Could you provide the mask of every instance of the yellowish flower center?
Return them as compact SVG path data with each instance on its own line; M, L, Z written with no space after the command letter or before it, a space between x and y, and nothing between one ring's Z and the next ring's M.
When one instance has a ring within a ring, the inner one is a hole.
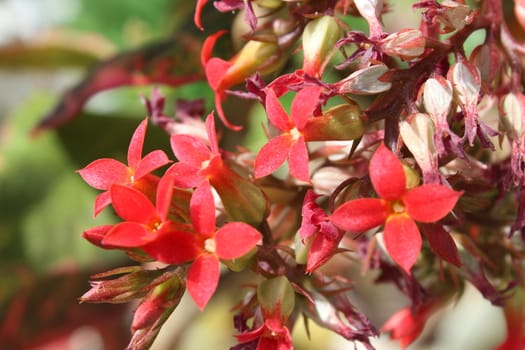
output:
M216 243L214 239L212 238L208 238L210 239L206 239L204 243L204 248L207 252L214 253L215 253L216 247Z
M294 140L298 140L302 135L302 133L295 127L289 131L289 133L293 139Z
M400 214L405 212L405 206L403 202L399 200L397 201L395 201L391 202L390 206L392 213L396 214Z

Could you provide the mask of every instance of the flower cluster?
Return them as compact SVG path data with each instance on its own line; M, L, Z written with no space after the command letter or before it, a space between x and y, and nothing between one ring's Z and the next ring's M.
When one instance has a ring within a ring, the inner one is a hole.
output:
M249 152L240 141L223 150L213 114L175 119L164 115L164 99L156 89L151 101L145 99L151 121L168 131L173 158L161 149L142 156L148 119L139 124L129 144L127 165L112 159L98 159L79 171L80 176L93 188L103 191L95 200L95 216L110 205L122 221L85 230L84 238L104 249L121 249L137 262L156 261L163 267L152 271L139 266L119 269L95 276L92 289L81 298L87 302L122 302L140 298L133 322L131 348L147 348L186 290L202 311L220 287L221 274L244 273L247 287L234 315L237 344L233 349L293 350L292 330L300 316L372 350L371 339L384 330L406 347L419 336L429 316L461 295L466 282L473 284L492 304L502 306L508 323L508 336L498 349L519 349L524 345L523 309L525 218L525 98L523 94L523 47L506 23L501 0L481 0L472 9L463 1L418 1L413 7L422 14L418 28L405 28L393 33L385 32L381 18L387 7L381 0L286 1L276 0L216 0L211 7L206 0L196 1L195 24L204 31L204 11L238 11L246 23L241 34L236 26L231 32L243 42L237 53L225 59L215 52L218 41L225 39L226 29L209 35L201 46L202 71L214 95L214 108L229 136L251 125L249 120L230 122L226 100L242 98L263 106L268 122L262 129L267 141L258 151ZM352 305L351 294L350 267L379 271L378 283L393 283L411 301L379 328ZM347 23L350 16L359 16L368 23L369 33L351 30ZM464 43L475 31L483 31L486 37L468 54ZM522 1L515 1L516 24L525 22ZM353 259L336 259L345 254Z

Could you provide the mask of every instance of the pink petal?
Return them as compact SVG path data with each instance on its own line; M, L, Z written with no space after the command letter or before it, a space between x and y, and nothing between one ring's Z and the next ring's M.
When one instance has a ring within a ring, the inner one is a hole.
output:
M169 163L170 161L165 152L161 150L156 150L149 153L137 163L134 174L134 179L136 180Z
M130 183L130 176L131 174L127 166L116 160L108 158L102 158L92 162L78 172L85 182L96 189L103 190L109 190L112 184L116 183L125 184Z
M386 146L382 143L378 148L373 156L372 156L369 167L370 177L374 188L379 196L388 200L399 200L406 190L406 179L401 162Z
M189 293L194 301L201 310L203 310L214 293L217 287L219 279L219 262L215 256L207 254L209 255L200 255L193 263L190 268L187 275L187 288Z
M179 162L174 164L167 170L166 169L165 175L169 174L173 175L174 185L181 188L192 188L198 186L205 178L198 175L199 169L191 165L184 163Z
M190 203L190 212L191 220L196 232L207 237L211 237L215 233L216 217L214 199L211 191L211 187L208 182L203 182L202 185L197 188L192 195Z
M266 92L267 92L265 104L265 108L268 118L273 125L282 131L288 131L292 129L293 125L292 121L288 115L283 108L277 97L272 89L267 89Z
M272 139L262 147L257 156L254 165L255 178L260 178L268 175L272 173L280 167L288 157L289 150L293 142L289 135L281 135Z
M343 230L359 233L367 231L384 223L388 217L387 205L383 200L372 198L362 198L346 202L337 208L329 218L332 223Z
M148 121L146 117L139 125L136 129L131 139L130 144L128 150L127 158L128 166L134 169L142 157L143 145Z
M158 261L169 264L181 264L193 260L199 254L200 250L196 243L195 234L184 230L183 228L175 226L173 223L167 223L163 225L156 239L140 247L153 258Z
M138 223L130 222L123 222L116 225L110 230L107 233L102 240L102 244L113 247L130 248L139 247L147 243L156 237L142 225Z
M421 230L424 235L428 241L433 252L441 258L457 266L457 267L461 267L462 263L456 245L449 232L446 231L441 225L435 224L422 224Z
M170 141L172 150L179 162L183 162L196 168L202 168L202 163L209 160L211 156L210 150L204 142L196 137L182 134L176 134L171 137Z
M213 90L221 94L222 94L221 89L221 85L228 70L232 65L231 63L222 59L215 57L213 57L206 63L205 68L205 73L210 86Z
M290 174L301 181L308 182L310 181L309 170L309 156L307 146L302 135L295 143L293 143L290 149L288 161L289 163Z
M94 205L94 217L95 217L106 207L111 204L111 196L109 191L105 191L101 193L95 198Z
M157 215L155 208L149 199L141 192L131 187L119 185L113 185L110 190L113 206L116 212L123 220L145 224L149 224L153 222Z
M421 249L422 242L420 233L415 222L405 215L391 215L388 219L385 225L384 234L384 239L386 248L391 258L409 274L411 268L417 260Z
M219 258L229 260L243 256L255 247L261 240L262 236L256 229L247 224L239 222L233 222L225 225L218 230L215 237L216 247L216 253Z
M311 86L303 89L298 92L295 97L292 103L291 110L291 117L299 130L303 129L308 119L313 113L317 105L319 98L321 90L321 86Z
M462 193L453 190L448 187L438 184L427 184L412 189L405 194L403 199L408 215L415 220L420 222L429 223L435 222L443 217L453 209Z

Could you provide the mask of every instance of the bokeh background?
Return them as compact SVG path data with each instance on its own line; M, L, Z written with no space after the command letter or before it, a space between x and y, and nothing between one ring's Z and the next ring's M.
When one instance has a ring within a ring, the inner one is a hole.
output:
M124 159L131 132L146 113L140 97L150 95L153 86L125 87L102 92L92 97L77 118L59 128L34 135L30 132L44 116L51 111L66 90L81 81L92 66L121 52L172 39L175 34L187 33L198 43L214 28L226 27L233 14L218 18L204 33L197 31L192 24L193 0L0 0L0 349L112 350L124 348L130 336L129 327L134 305L78 304L78 297L88 290L89 275L132 263L123 254L95 248L81 238L82 231L96 225L113 222L114 218L108 210L93 220L92 205L96 192L87 186L74 171L103 156ZM457 350L489 350L504 338L503 317L499 310L490 306L475 289L469 287L459 301L431 319L421 340L408 349ZM154 349L225 349L234 344L231 308L241 297L239 290L221 286L206 312L200 313L186 297L172 316L154 345ZM373 285L373 276L360 280L352 294L356 303L378 327L395 311L408 304L394 288ZM297 349L354 349L354 345L314 327L310 341L299 322L293 334ZM409 7L415 1L395 0L384 23L388 31L417 26L419 14ZM159 86L168 97L167 110L173 109L174 98L205 98L211 110L210 92L203 83L176 88ZM158 129L150 128L145 149L161 147L169 151L167 137ZM379 350L399 349L398 345L384 336L373 341ZM198 57L186 55L179 72L198 65ZM241 113L257 118L261 108L247 106ZM249 135L244 144L255 148L259 141ZM355 28L366 31L363 21L355 20ZM472 45L482 39L473 35Z

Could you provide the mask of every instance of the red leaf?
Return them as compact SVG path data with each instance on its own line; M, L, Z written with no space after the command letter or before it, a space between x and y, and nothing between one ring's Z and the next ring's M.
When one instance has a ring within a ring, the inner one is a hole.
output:
M110 230L109 230L102 240L102 244L112 247L120 247L127 248L140 247L156 237L151 233L141 224L133 222L123 222L116 225Z
M288 131L292 129L293 125L292 121L281 105L275 93L272 89L266 89L267 94L265 104L265 108L268 118L273 125L277 128L282 131Z
M134 173L134 179L136 180L169 163L170 161L165 152L161 150L156 150L149 153L137 163L134 167L135 172Z
M288 161L289 163L290 174L301 181L310 182L309 169L309 156L307 146L302 135L296 142L292 144L290 149Z
M311 86L303 89L298 92L295 97L292 103L291 110L291 117L299 130L303 129L308 119L313 113L317 105L319 98L321 90L321 86Z
M156 239L140 247L153 258L158 261L169 264L180 264L193 260L200 252L200 248L197 246L194 234L185 230L181 227L176 227L174 223L169 222L169 223L164 224Z
M369 169L371 181L375 190L380 197L389 200L399 200L406 190L406 179L401 162L386 146L382 143L371 158Z
M261 234L254 228L247 224L239 222L233 222L227 224L219 229L216 234L215 240L216 244L216 253L219 258L230 260L243 256L256 246L256 244L260 242L261 238Z
M255 177L260 178L269 175L280 167L288 157L290 147L293 141L289 135L281 135L272 139L262 147L257 156L254 164L255 170Z
M182 162L190 165L196 168L202 168L202 163L210 159L211 155L210 149L205 145L203 141L193 136L181 134L177 134L170 137L170 142L172 150L179 162Z
M422 242L420 233L415 222L405 215L391 215L387 220L384 231L384 239L386 248L391 258L409 274L411 268L417 260L421 249Z
M329 218L332 223L341 229L352 232L361 233L378 226L384 223L388 217L387 205L383 200L372 198L362 198L346 202L337 208Z
M96 189L103 190L108 190L112 184L117 183L125 184L130 182L130 171L126 165L116 160L108 158L102 158L92 162L78 172L85 182Z
M456 245L449 232L446 231L441 225L435 224L423 224L421 227L421 231L425 236L428 241L433 252L441 258L457 266L457 267L461 267L462 263Z
M454 208L455 205L462 193L453 190L445 186L438 184L427 184L411 189L404 195L403 200L406 207L406 211L410 217L417 221L427 223L435 222L443 217Z
M219 279L219 262L214 255L207 254L199 256L193 263L190 268L187 275L187 289L192 298L200 309L203 310L216 290Z
M193 192L190 203L190 215L193 226L198 234L208 237L212 237L215 233L216 217L214 199L211 191L211 187L208 182L203 182L201 186L200 186Z
M131 187L119 185L113 185L110 190L113 206L118 215L124 220L127 221L136 222L144 224L150 224L157 216L156 209L149 199L141 192Z
M147 123L148 119L146 118L140 123L134 132L131 139L128 149L127 158L128 166L135 169L142 157L143 147L144 140L147 127Z

